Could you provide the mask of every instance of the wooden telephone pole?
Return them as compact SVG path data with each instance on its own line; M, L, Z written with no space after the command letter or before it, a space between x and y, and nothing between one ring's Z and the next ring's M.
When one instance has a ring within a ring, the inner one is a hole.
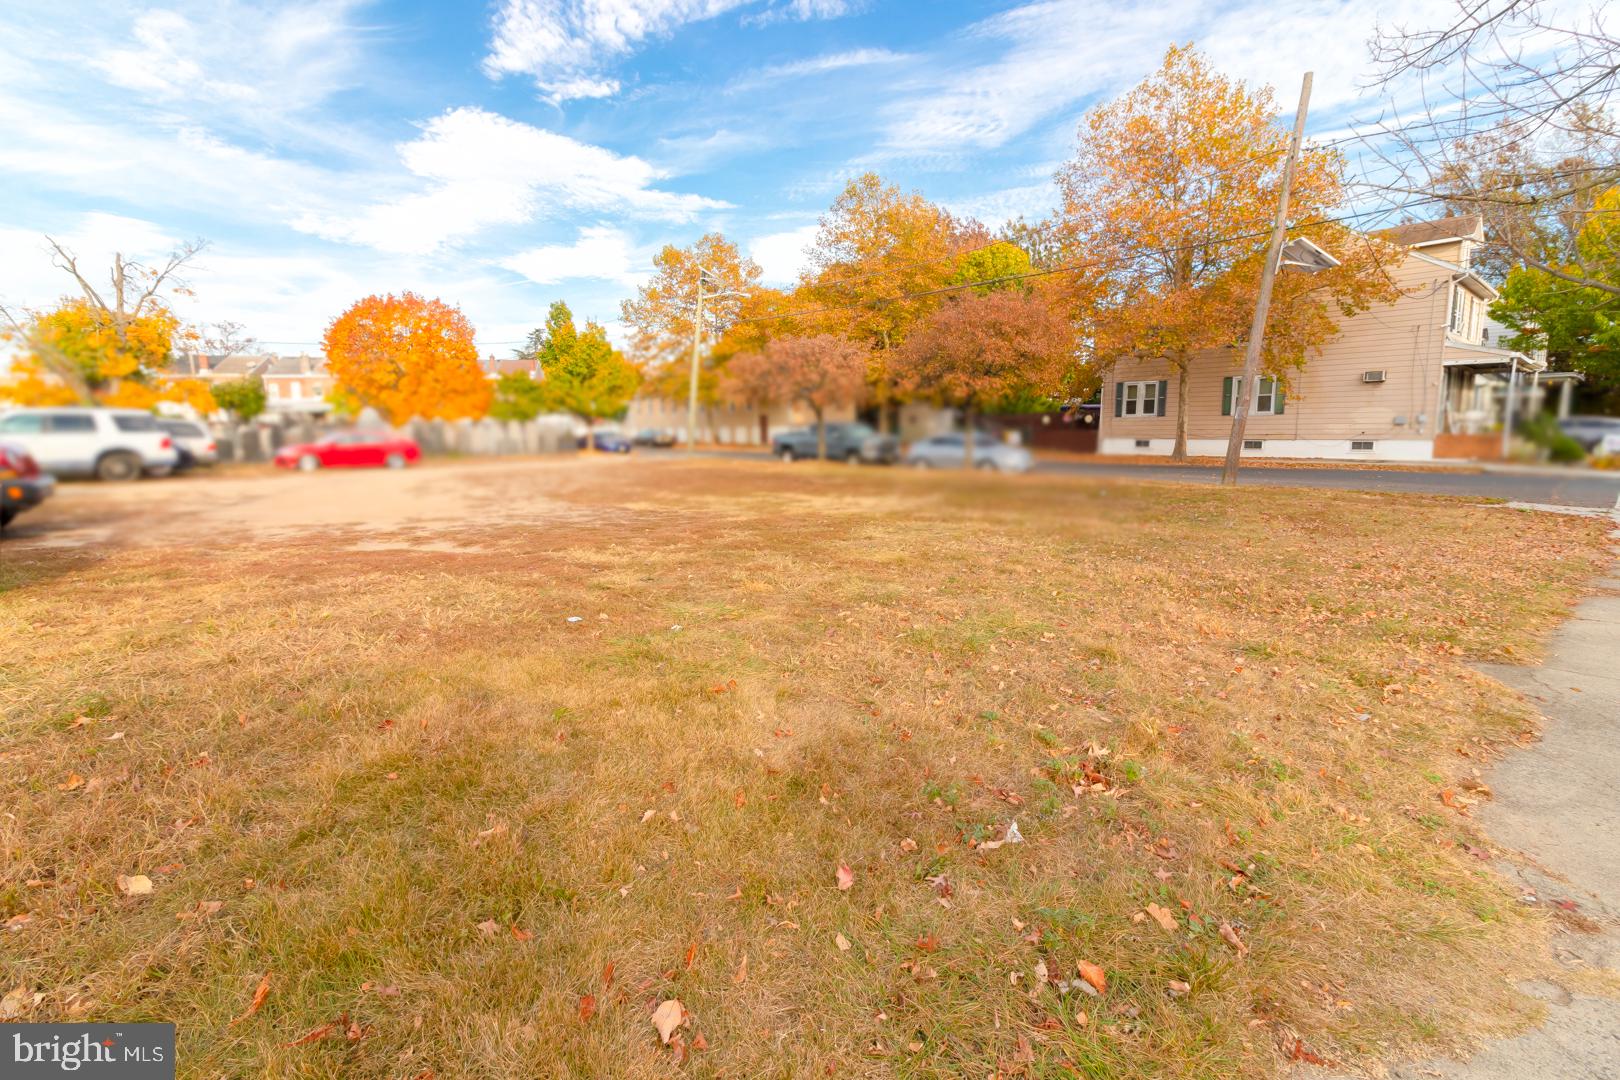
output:
M1287 229L1287 215L1292 184L1300 153L1312 84L1312 72L1304 75L1290 147L1283 174L1277 212L1262 274L1257 302L1246 347L1244 364L1233 407L1233 421L1221 481L1224 486L1236 486L1250 402L1254 399L1262 352L1264 332L1276 275L1278 271Z

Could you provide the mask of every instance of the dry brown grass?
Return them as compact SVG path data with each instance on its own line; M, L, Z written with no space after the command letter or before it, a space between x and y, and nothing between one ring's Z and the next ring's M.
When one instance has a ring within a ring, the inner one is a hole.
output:
M1485 843L1440 796L1535 726L1524 704L1466 666L1470 657L1530 657L1602 558L1598 523L1408 497L926 476L833 467L674 462L465 473L472 506L543 505L542 520L317 532L272 544L219 536L113 550L7 549L0 567L0 919L29 915L0 937L0 986L44 994L27 1017L178 1021L182 1076L655 1077L681 1068L648 1019L672 995L689 1010L687 1071L697 1075L1223 1077L1272 1075L1296 1046L1351 1065L1393 1048L1442 1048L1534 1015L1510 984L1544 962L1547 925L1465 848ZM1082 959L1107 970L1103 996L1034 985L1036 964L1069 981ZM285 1045L346 1012L361 1036ZM114 879L141 872L156 881L150 898L120 897ZM232 1026L267 971L272 988L260 1012ZM1026 843L978 850L1016 817ZM1152 902L1174 914L1175 931L1138 916ZM1241 956L1218 932L1224 921L1248 946ZM176 918L210 900L217 914Z

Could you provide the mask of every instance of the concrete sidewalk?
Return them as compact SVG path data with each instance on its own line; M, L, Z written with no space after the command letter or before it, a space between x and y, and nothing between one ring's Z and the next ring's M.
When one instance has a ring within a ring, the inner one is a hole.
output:
M1546 717L1542 738L1534 747L1506 758L1486 778L1496 797L1478 809L1481 824L1496 846L1519 854L1515 859L1498 859L1493 866L1510 877L1529 903L1573 902L1578 912L1602 927L1601 933L1561 933L1553 946L1560 965L1569 970L1620 969L1620 566L1616 566L1552 637L1547 660L1541 667L1481 665L1481 670L1525 694ZM1547 1003L1545 1024L1517 1038L1493 1041L1467 1062L1438 1060L1394 1066L1387 1075L1404 1080L1440 1077L1455 1080L1620 1080L1620 1001L1577 994L1555 981L1522 984L1521 990ZM1324 1078L1322 1070L1299 1069L1296 1077Z

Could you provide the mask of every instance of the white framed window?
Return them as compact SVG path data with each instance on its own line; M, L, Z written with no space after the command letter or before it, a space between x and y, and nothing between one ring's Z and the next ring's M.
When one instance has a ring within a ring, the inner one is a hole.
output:
M1122 397L1120 415L1125 417L1144 416L1155 416L1159 414L1159 403L1158 399L1159 383L1155 381L1132 381L1120 383Z
M1277 379L1268 375L1257 378L1254 396L1250 402L1249 415L1276 415L1284 412L1286 396ZM1242 390L1243 376L1226 376L1223 382L1222 415L1232 415L1234 402L1238 400Z
M1454 285L1452 291L1448 328L1451 333L1459 335L1463 326L1463 308L1465 292L1460 286Z

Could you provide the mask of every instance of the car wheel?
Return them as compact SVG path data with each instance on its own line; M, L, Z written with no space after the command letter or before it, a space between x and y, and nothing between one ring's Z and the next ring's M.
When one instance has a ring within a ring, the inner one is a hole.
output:
M978 471L985 472L998 472L1000 467L992 460L985 460L978 463L975 467Z
M918 458L909 463L914 469L923 470L927 470L931 468L931 463L926 459L922 458Z
M106 482L125 482L137 479L142 475L142 463L139 457L133 453L116 451L104 455L96 462L95 473L97 479Z
M795 455L792 449L787 446L780 450L778 455L780 460L785 463L792 464L795 460Z
M403 454L397 453L390 453L385 459L385 464L387 468L394 469L401 469L405 467L407 463Z
M851 450L846 454L844 459L847 464L852 465L858 465L860 462L860 454L858 450Z
M297 466L300 471L308 472L312 472L317 470L321 467L321 463L318 457L312 454L304 454L298 458Z

